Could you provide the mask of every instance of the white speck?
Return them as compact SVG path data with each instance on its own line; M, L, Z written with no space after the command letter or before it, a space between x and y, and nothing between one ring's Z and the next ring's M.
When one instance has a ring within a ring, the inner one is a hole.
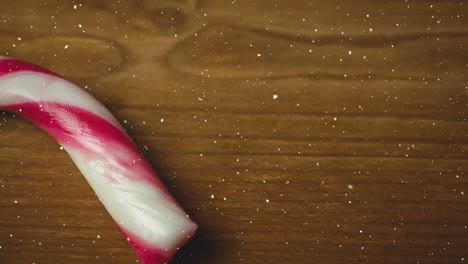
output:
M59 148L60 150L64 150L64 149L61 145Z
M212 199L216 198L215 197L213 193L210 197Z
M268 203L271 201L268 199L266 199L265 202Z
M275 100L278 99L278 95L276 94L275 94L271 97Z
M257 57L261 57L261 54L259 53L258 52Z
M373 28L369 28L369 32L373 32Z
M68 44L64 46L64 49L68 49L69 45Z
M16 200L13 202L16 204L19 202Z
M82 25L80 24L77 25L79 26L77 27L82 28Z
M352 51L350 49L348 52L349 55L352 55Z
M349 189L353 189L354 187L354 186L350 184L346 187Z
M98 233L97 238L99 239L101 237Z
M222 197L224 198L222 199L226 201L228 199L226 197Z
M77 5L75 5L72 7L76 10L77 9Z
M160 122L163 123L164 122L164 118L161 118Z
M16 38L20 41L23 39L20 37Z

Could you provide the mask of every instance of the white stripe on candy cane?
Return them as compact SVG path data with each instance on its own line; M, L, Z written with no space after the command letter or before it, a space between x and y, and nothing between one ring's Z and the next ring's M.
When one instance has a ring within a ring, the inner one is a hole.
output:
M121 129L120 124L106 108L92 96L74 84L60 77L46 74L29 71L20 71L0 76L0 82L1 86L0 93L0 105L18 104L18 103L34 101L35 102L43 101L61 103L74 106L88 110L105 119Z
M166 193L144 181L137 180L120 182L114 180L110 177L102 177L102 174L111 173L108 168L113 166L94 159L85 160L82 154L76 151L65 148L79 169L93 188L102 203L106 205L106 208L116 222L122 227L151 244L157 245L163 249L170 249L179 246L180 242L179 239L173 239L181 236L185 236L192 231L193 225L187 225L187 214L178 206L174 202Z

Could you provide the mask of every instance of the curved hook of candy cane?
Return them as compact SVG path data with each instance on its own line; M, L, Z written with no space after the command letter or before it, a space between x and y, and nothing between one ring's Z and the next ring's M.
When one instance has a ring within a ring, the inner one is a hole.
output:
M138 148L109 111L93 97L72 83L49 71L33 64L0 56L0 109L17 114L39 126L59 142L72 158L112 217L124 233L144 264L158 264L167 263L181 246L195 233L197 226L172 197L151 167L145 160Z

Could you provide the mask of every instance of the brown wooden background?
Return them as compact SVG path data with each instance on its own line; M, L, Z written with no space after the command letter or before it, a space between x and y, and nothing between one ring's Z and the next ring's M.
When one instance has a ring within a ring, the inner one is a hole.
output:
M468 263L467 87L468 83L468 1L382 0L343 1L335 0L288 1L272 0L184 0L162 1L125 0L50 1L2 0L0 4L0 54L30 61L57 72L83 87L109 107L140 146L171 191L200 226L197 236L175 257L174 263ZM136 263L136 256L70 159L49 136L24 120L3 112L0 122L0 263Z

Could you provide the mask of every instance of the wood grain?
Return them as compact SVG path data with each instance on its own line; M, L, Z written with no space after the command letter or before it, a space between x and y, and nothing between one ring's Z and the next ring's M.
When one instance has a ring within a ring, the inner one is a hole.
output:
M0 54L30 61L55 71L81 86L109 107L142 149L171 191L200 226L199 233L175 256L174 263L465 263L468 259L468 237L467 122L468 4L463 1L360 1L324 0L303 1L121 0L45 1L0 1ZM0 121L0 263L135 263L137 258L70 159L49 136L24 120L3 112Z

